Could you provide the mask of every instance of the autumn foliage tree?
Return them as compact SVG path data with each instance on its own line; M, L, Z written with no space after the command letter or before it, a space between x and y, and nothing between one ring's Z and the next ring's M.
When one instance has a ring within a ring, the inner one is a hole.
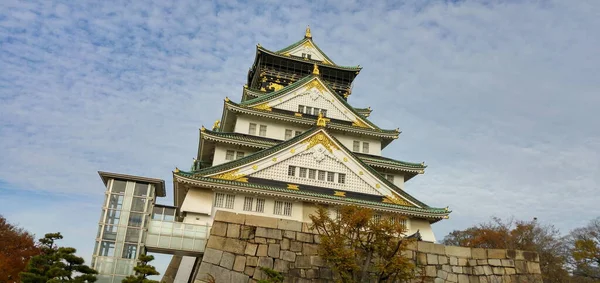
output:
M30 258L40 253L40 250L36 246L34 236L23 229L9 223L4 217L0 215L0 283L16 282L20 282L19 273L24 270Z
M553 225L542 225L536 220L527 221L511 220L504 221L498 218L494 218L489 222L479 224L464 230L456 230L452 232L443 239L442 243L448 245L483 248L512 249L531 251L537 252L540 258L540 266L544 282L558 282L556 283L570 282L570 277L565 267L567 257L564 242L560 236L558 231Z
M575 229L571 232L567 238L567 244L569 245L570 265L572 269L573 276L577 278L581 282L600 282L600 216L590 222L587 226Z
M403 256L403 252L410 240L400 237L405 234L406 229L400 220L389 217L376 217L371 209L354 206L341 206L336 215L332 216L327 208L319 207L316 214L310 215L312 226L320 235L319 254L323 260L329 264L339 281L347 283L362 282L404 282L414 277L415 267L411 260Z

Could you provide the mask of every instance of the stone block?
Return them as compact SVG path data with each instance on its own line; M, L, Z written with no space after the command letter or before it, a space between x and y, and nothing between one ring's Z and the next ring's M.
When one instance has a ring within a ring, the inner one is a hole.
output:
M281 249L284 250L289 250L290 246L290 240L286 238L284 238L280 241L281 247Z
M275 239L267 239L267 243L269 244L273 244L279 242Z
M227 230L227 223L221 222L213 222L210 232L211 235L222 236L222 237L226 236Z
M471 253L471 248L454 246L446 246L445 249L446 255L451 256L455 256L461 258L471 258L472 254Z
M427 254L419 252L417 254L417 264L422 265L426 265L427 263Z
M448 275L446 279L447 281L452 282L456 282L458 281L458 277L457 274L451 274L453 273L449 274Z
M458 277L458 283L471 283L469 282L469 278L468 276L463 274L459 274Z
M245 221L245 225L252 226L269 228L273 228L276 229L278 226L278 220L280 219L274 218L261 216L253 215L246 215Z
M425 266L425 276L432 277L436 277L437 275L437 270L435 266Z
M471 257L474 259L485 259L487 258L487 254L485 249L481 248L471 248Z
M505 259L506 257L506 250L502 249L487 249L488 259Z
M283 230L287 230L301 232L302 230L302 222L291 220L283 219L279 219L277 228Z
M469 279L468 283L481 283L483 282L480 282L479 277L475 276L470 276Z
M314 244L303 243L302 254L305 255L316 255L318 251L318 245Z
M286 251L282 250L281 252L280 250L280 256L278 257L286 261L293 262L296 260L296 253L290 251Z
M316 235L312 236L314 237L314 243L319 244L321 243L321 235Z
M516 273L516 272L515 268L510 267L506 267L505 270L505 274L510 275L515 275Z
M448 281L443 280L445 279L439 278L435 278L433 281L433 283L445 283Z
M414 253L416 252L409 250L402 250L401 252L403 257L414 260L415 259L414 257Z
M213 264L203 261L200 266L197 273L196 279L203 280L205 281L209 279L209 276L207 275L211 274L211 271Z
M249 280L249 276L245 274L237 272L231 272L231 283L247 283Z
M255 237L254 240L255 243L260 244L265 244L267 243L266 238L259 237Z
M297 241L291 241L290 250L296 252L301 252L302 250L302 243Z
M243 272L245 268L246 264L246 257L244 256L239 256L239 255L235 257L234 265L233 266L233 270L236 271Z
M406 249L408 250L417 251L418 249L417 241L412 240L408 240L406 245Z
M438 269L437 272L437 278L443 279L446 280L448 275L448 272L440 269Z
M271 268L272 270L273 266L273 259L268 257L259 257L258 260L258 267L262 267Z
M244 270L244 274L248 275L249 276L253 276L255 271L255 268L250 266L246 266Z
M302 228L301 232L313 234L317 234L317 231L313 229L311 229L311 225L313 224L303 222L302 224Z
M327 280L331 280L333 277L333 272L328 268L320 268L319 271L320 277L323 279Z
M517 274L524 274L528 272L527 269L527 265L525 261L523 260L515 260L515 269Z
M502 266L507 267L513 267L514 265L514 260L510 259L503 259L501 260Z
M240 234L240 239L254 239L256 227L251 226L241 225Z
M489 265L494 266L502 266L502 263L500 259L488 259L488 261Z
M459 274L462 273L463 273L463 268L460 266L453 266L452 268L452 272L455 273Z
M279 258L280 250L280 244L269 244L268 246L268 250L267 255L270 257L275 258Z
M480 265L486 265L488 264L488 260L486 259L480 259L482 260L477 260L477 264Z
M219 210L217 210L215 214L214 221L213 223L218 221L222 222L240 224L244 224L246 216L245 214L239 214L227 211Z
M251 256L247 256L249 257L246 257L246 266L250 266L254 267L258 265L258 257Z
M523 253L523 251L519 250L515 250L515 254L513 258L512 256L512 259L519 260L525 260ZM511 258L510 256L509 258Z
M493 274L498 275L504 275L504 268L502 267L494 267L492 268Z
M427 264L432 265L437 265L438 263L438 255L434 254L427 254Z
M223 252L224 251L214 249L212 248L206 248L203 256L202 259L203 262L207 262L209 263L218 265L220 263Z
M295 265L294 263L295 268L311 268L311 263L310 256L307 256L303 255L301 256L297 256L296 258Z
M246 246L244 254L252 256L256 255L257 247L258 249L258 244L247 243Z
M308 243L312 243L313 241L313 236L314 235L305 233L297 232L296 235L296 240L302 242Z
M325 262L320 256L314 255L315 256L310 256L310 261L312 266L315 267L315 266L320 267L324 267L326 266Z
M231 282L231 271L225 268L216 265L212 265L211 270L210 268L210 273L214 278L216 283L217 282Z
M477 260L473 259L469 259L468 262L468 266L476 266L477 264Z
M458 265L461 266L466 266L468 264L468 260L465 258L458 258Z
M225 243L227 238L214 235L210 235L208 240L207 243L207 248L211 248L221 250L225 245Z
M306 270L306 278L310 279L314 279L319 277L319 274L318 269L310 269Z
M221 266L228 269L232 269L235 259L235 255L231 253L227 252L224 252L222 256L221 260L219 264Z
M274 261L274 265L273 269L276 271L284 273L287 273L289 269L289 263L283 260L279 259L275 259Z
M417 247L420 252L436 254L441 255L445 255L445 247L444 245L436 244L428 242L424 242L420 241L421 242L417 242Z
M226 238L225 245L226 246L223 246L222 250L236 254L240 255L244 254L247 241L231 238Z
M233 224L231 223L227 225L227 237L232 238L240 238L240 224Z
M295 240L296 236L296 232L294 231L284 230L283 233L283 237L286 238L290 239Z
M442 271L443 270L447 272L452 272L452 269L450 265L442 265L441 269L442 267Z
M456 257L450 257L449 259L450 265L458 265L458 258Z
M528 272L529 272L533 274L541 274L541 272L539 263L535 262L527 262L527 268Z
M523 251L523 255L524 259L528 261L532 261L539 262L539 257L537 253L535 252L527 251Z
M264 244L260 244L256 252L256 256L263 257L267 256L268 254L268 245Z
M441 265L448 264L448 257L440 255L439 257L438 255L438 264L443 264Z

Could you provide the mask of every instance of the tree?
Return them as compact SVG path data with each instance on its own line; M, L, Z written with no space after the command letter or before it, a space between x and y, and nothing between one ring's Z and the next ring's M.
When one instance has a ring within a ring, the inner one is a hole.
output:
M587 226L575 229L567 236L567 242L569 246L570 263L574 277L581 281L596 282L600 282L600 216L590 222Z
M489 222L479 224L464 230L456 230L452 232L443 239L442 244L470 247L485 248L512 249L531 251L537 252L540 258L540 266L544 282L570 282L570 277L565 267L566 259L566 247L556 228L551 225L541 225L536 219L529 221L523 221L511 219L504 221L495 217Z
M147 279L148 276L157 275L161 275L156 270L154 266L147 264L155 258L151 255L146 255L140 254L138 258L139 262L134 268L136 275L131 275L126 278L122 280L122 283L160 283L158 281Z
M40 250L35 244L34 236L22 228L17 227L7 222L7 221L4 217L0 215L0 272L0 283L16 282L20 282L19 273L23 271L32 257L39 254Z
M55 245L55 241L63 238L60 233L47 233L45 237L39 240L41 250L41 254L36 256L32 257L27 266L26 271L20 274L22 282L27 283L39 283L74 282L95 282L97 272L84 264L84 259L75 255L76 249L69 247L59 247Z
M405 281L414 277L415 267L411 260L403 256L403 252L410 240L403 238L406 229L401 220L390 216L376 216L371 209L354 206L341 206L335 217L331 217L329 210L323 207L319 207L315 214L310 216L312 226L320 235L319 254L323 260L328 263L341 282L349 283L358 282L390 282Z

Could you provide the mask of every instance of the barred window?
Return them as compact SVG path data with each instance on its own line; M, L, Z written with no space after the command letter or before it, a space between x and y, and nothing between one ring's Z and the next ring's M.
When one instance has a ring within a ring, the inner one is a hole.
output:
M324 181L325 179L326 171L319 170L318 173L318 180Z
M369 143L365 142L363 142L363 153L369 153Z
M338 183L345 183L346 175L341 173L339 173L338 176Z
M236 159L239 159L244 157L245 155L245 153L243 152L238 151L237 153L236 151Z
M308 177L307 176L307 168L300 167L299 170L299 177L304 178Z
M255 211L258 212L263 213L264 211L264 209L265 199L257 199Z
M219 193L215 193L215 202L214 206L224 208L233 209L235 197L235 195L229 194Z
M321 112L324 117L327 117L327 110L325 109L321 109Z
M232 160L234 159L234 155L235 151L231 150L227 150L226 153L225 159L228 160Z
M309 179L315 179L316 177L316 171L318 170L314 169L309 169Z
M285 134L284 139L287 140L291 139L292 137L293 131L290 129L285 129Z
M311 115L312 115L312 107L306 106L306 112L304 113Z
M393 183L394 181L394 175L388 174L385 175L385 176L387 180Z
M299 105L298 108L298 112L300 113L304 113L304 106L303 105Z
M288 168L288 176L295 176L296 166L291 166L291 164Z
M334 172L327 172L327 181L330 182L334 182L334 178L335 174Z
M291 216L292 207L292 203L290 202L279 201L275 201L274 212L274 214L278 215Z
M249 134L252 135L256 135L256 131L257 125L254 123L250 123L249 126Z
M303 133L300 131L295 131L294 136L298 136L299 135Z
M373 216L372 220L377 223L381 221L381 216L380 214L377 214L373 215Z
M260 125L260 129L259 136L265 137L266 136L267 126L268 125Z
M244 205L243 210L246 211L252 211L253 204L254 198L250 197L245 197L244 200Z
M360 141L353 141L353 151L355 152L359 152L360 150Z

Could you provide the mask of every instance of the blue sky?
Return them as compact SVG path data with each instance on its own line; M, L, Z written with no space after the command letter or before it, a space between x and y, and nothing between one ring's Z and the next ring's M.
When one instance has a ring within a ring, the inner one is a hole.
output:
M65 235L64 244L76 247L89 263L104 189L96 171L101 170L166 179L171 194L171 171L177 166L187 169L196 153L199 128L220 118L224 96L239 100L247 71L253 61L256 43L276 51L302 38L306 24L310 24L315 42L338 64L365 67L356 80L350 101L353 106L374 108L371 120L383 128L401 128L402 136L383 151L386 156L406 161L427 162L429 170L406 184L407 192L435 207L451 206L452 217L433 226L439 239L454 229L461 229L495 216L528 219L535 217L566 232L598 216L600 173L600 123L598 118L600 83L600 2L593 0L563 1L367 1L265 2L165 1L4 1L0 2L0 213L41 237L45 232L60 231ZM156 263L164 269L164 257Z

